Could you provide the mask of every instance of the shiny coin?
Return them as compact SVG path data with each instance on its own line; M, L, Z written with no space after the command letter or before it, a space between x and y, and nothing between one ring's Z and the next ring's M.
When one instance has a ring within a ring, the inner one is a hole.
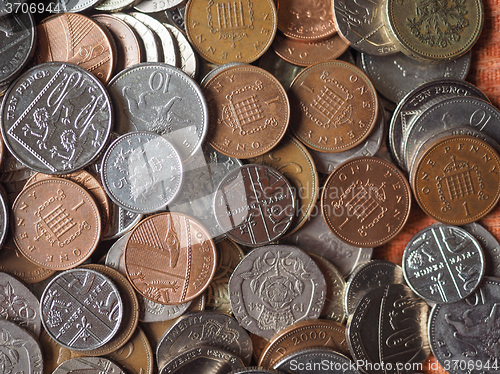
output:
M181 4L184 0L141 0L138 4L134 6L134 9L144 13L152 13L164 11L175 7Z
M92 75L78 66L59 62L52 62L36 66L26 72L12 84L3 101L1 112L2 124L1 128L4 141L11 153L23 163L40 172L49 174L68 173L84 167L94 160L103 149L110 134L112 117L110 99L102 84Z
M478 287L485 270L485 259L479 242L468 232L456 226L444 225L432 225L414 235L405 248L402 261L404 274L406 282L414 292L428 302L435 303L452 303L463 299L469 295Z
M456 135L438 140L435 144L428 148L417 161L412 172L412 185L415 198L424 212L443 223L456 224L464 224L472 222L482 217L492 210L500 198L500 178L498 172L500 168L500 158L495 150L487 143L474 137Z
M353 369L357 366L347 357L330 349L324 348L310 348L302 350L283 358L274 365L274 368L286 374L341 374L360 374L360 371ZM340 370L334 369L337 367L343 368ZM324 365L326 364L328 369L326 371Z
M13 205L12 232L17 247L24 256L37 265L53 270L63 270L72 268L84 262L92 253L99 242L101 231L100 213L96 203L88 192L77 184L68 180L56 178L37 182L23 190L19 195Z
M237 62L230 62L232 63L228 63L221 65L207 64L207 65L211 70L207 73L205 75L202 79L200 83L200 85L203 89L206 85L206 84L210 79L223 70L230 67L240 65L244 65L243 63Z
M113 362L106 358L102 357L82 357L80 358L75 358L65 361L54 370L52 374L70 374L76 372L84 372L88 374L125 374L123 370L117 365Z
M139 37L144 47L145 55L145 61L150 62L157 62L161 61L161 52L159 43L156 38L152 30L150 29L143 23L134 17L128 14L122 13L115 13L114 16L122 20L130 26L135 32Z
M366 247L378 246L389 241L399 233L408 219L411 203L411 195L410 188L406 179L401 172L391 163L382 159L374 157L361 157L346 162L341 165L331 174L326 182L321 198L321 204L322 214L328 226L337 237L351 245Z
M45 372L51 373L61 364L67 360L73 358L79 357L79 355L76 351L72 351L60 345L52 339L43 328L39 338L39 342L43 350L43 363Z
M193 299L203 293L212 279L215 271L216 263L216 251L215 246L208 232L194 219L179 213L161 213L147 218L134 228L128 239L124 253L125 268L129 279L138 292L150 300L163 304L179 304Z
M112 353L107 356L114 362L115 362L129 374L152 374L154 365L153 352L150 344L144 332L138 327L128 342L121 348Z
M112 240L116 239L120 237L130 230L142 219L143 215L141 214L132 212L122 208L115 204L114 202L110 201L110 216L108 228L103 232L102 236L102 240Z
M196 78L199 68L198 58L196 54L188 40L184 34L176 28L174 26L164 23L164 25L171 33L174 36L177 43L177 48L180 56L180 61L179 65L182 71L184 72L192 78Z
M95 10L99 11L110 12L118 12L126 9L134 5L139 2L141 1L139 0L105 0L101 2L100 1L99 5L95 6Z
M268 166L250 164L233 171L224 178L217 189L214 200L215 217L220 226L226 233L229 238L240 244L250 246L257 246L270 243L283 235L291 225L295 214L296 202L291 185L281 173Z
M326 295L326 284L325 279L318 267L308 255L296 247L285 245L272 245L257 248L250 252L235 269L229 283L229 289L233 313L240 324L249 331L264 338L269 339L278 332L298 321L318 318L322 310Z
M487 229L476 222L473 222L460 227L469 233L474 236L475 239L479 241L485 257L485 275L492 275L490 276L500 277L500 244L498 241Z
M41 298L41 313L43 326L50 336L57 342L67 348L80 351L96 349L101 347L114 337L119 329L123 314L123 303L118 290L108 278L93 270L87 269L72 269L61 273L52 280L46 288Z

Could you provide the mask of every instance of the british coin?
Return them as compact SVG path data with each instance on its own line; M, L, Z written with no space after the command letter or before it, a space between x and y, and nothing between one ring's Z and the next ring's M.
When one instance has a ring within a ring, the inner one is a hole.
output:
M346 285L345 295L344 299L345 313L348 316L352 315L357 304L365 293L376 288L386 286L392 284L404 283L403 271L401 267L391 262L379 260L373 260L357 267L353 273L349 278Z
M185 23L186 33L191 44L204 59L215 64L222 64L230 62L237 62L250 63L258 59L270 46L276 33L278 20L275 4L272 0L262 0L254 2L249 0L233 3L217 0L207 2L203 0L192 0L186 5L185 16Z
M24 285L20 281L8 274L0 272L0 319L5 319L15 323L31 332L35 337L39 336L41 330L40 307L39 301L33 293Z
M127 69L116 75L109 84L108 89L115 108L122 108L117 113L116 131L122 135L131 131L152 131L163 136L173 144L183 160L187 159L199 149L205 138L208 127L208 111L205 99L198 85L188 76L180 70L172 66L162 63L143 63Z
M145 334L138 326L134 334L124 346L107 356L114 362L115 362L129 374L152 374L153 372L154 364L153 351L149 342Z
M414 363L423 363L429 354L429 343L426 331L427 323L428 306L424 301L416 296L407 286L400 284L392 284L368 291L360 300L347 324L347 339L353 359L357 362L362 362L365 367L361 367L365 373L409 374L414 372L410 369ZM380 365L384 365L384 369L380 369ZM374 344L374 336L375 340L379 344Z
M152 213L160 210L168 205L179 192L182 181L182 162L178 152L169 141L156 133L141 131L134 131L121 136L110 145L105 154L102 161L101 178L105 189L108 195L116 204L129 211L137 213Z
M330 349L324 348L309 348L297 352L283 358L272 367L286 374L341 374L362 374L357 369L353 369L357 366L347 357ZM326 370L322 364L326 366ZM341 370L337 370L340 366Z
M111 102L105 89L97 79L85 70L75 65L58 62L51 62L36 66L23 74L11 85L3 101L1 110L2 136L10 152L22 162L37 171L49 174L68 173L83 168L94 160L103 149L110 134L112 121L112 113Z
M110 201L110 217L109 222L108 229L102 233L102 240L112 240L116 239L120 237L130 230L142 219L143 215L129 211L118 206L114 202Z
M391 39L384 21L384 10L385 2L380 0L366 0L360 1L338 0L333 0L334 14L336 26L339 34L355 49L361 52L376 56L382 56L391 55L398 52L398 48Z
M418 296L431 303L452 303L463 299L470 295L478 286L485 271L485 259L479 242L465 230L455 226L445 225L433 225L420 231L411 238L404 251L402 262L404 276L407 284Z
M485 266L486 266L484 274L489 276L500 277L500 244L496 238L483 226L476 222L472 222L461 227L469 233L474 236L475 239L478 240L485 256Z
M475 221L491 211L500 198L500 179L497 171L500 167L500 157L493 147L481 140L474 137L456 135L437 140L435 144L430 147L419 157L412 171L412 186L415 198L424 212L434 218L444 223L461 225Z
M192 300L204 292L214 275L216 266L216 251L215 246L208 232L194 219L179 213L160 213L147 218L134 228L127 241L124 253L124 258L127 275L132 284L140 294L153 301L163 304L178 304Z
M225 69L233 66L244 65L243 63L237 62L230 62L232 63L228 63L221 65L210 64L212 68L211 69L202 79L199 85L203 88L205 87L207 82L213 77L220 72Z
M390 0L386 2L385 21L391 38L402 52L415 59L437 61L457 59L471 49L478 39L483 25L484 13L481 0L466 0L459 3L437 2L429 7L424 3L418 3L396 0ZM427 27L429 21L434 18L436 14L440 14L431 27Z
M464 80L468 74L471 63L471 58L472 54L470 52L452 61L445 61L431 64L415 60L401 53L389 56L375 56L364 53L360 54L361 65L363 70L371 80L378 92L386 98L397 103L416 87L431 80L442 78Z
M131 7L141 1L142 0L104 0L94 7L94 9L98 11L111 12L119 12Z
M134 6L135 10L145 13L152 13L161 12L175 7L180 5L184 0L142 0Z
M191 45L186 37L183 33L173 26L166 23L164 25L172 34L175 38L177 44L180 60L180 66L181 70L188 74L191 78L195 79L197 76L199 68L198 58L196 54Z
M296 77L289 90L291 106L297 119L290 124L295 135L307 146L315 150L325 152L340 152L354 147L366 139L375 126L378 112L378 103L375 89L366 75L359 68L339 60L320 63L307 68ZM337 103L333 106L328 103L332 100Z
M9 222L10 210L8 204L7 196L5 190L0 186L0 247L2 247L7 235Z
M252 355L252 343L248 334L238 323L234 318L222 313L212 312L206 312L191 313L181 316L177 321L163 336L159 343L156 351L157 365L160 371L164 367L166 363L185 351L192 348L205 346L223 350L231 353L241 358L245 365L249 365Z
M411 203L411 192L409 184L401 171L388 161L375 157L359 157L341 164L327 179L321 198L322 215L327 225L337 237L351 245L365 247L379 246L389 241L399 233L408 219Z
M272 367L283 358L304 349L321 347L322 348L328 348L345 355L349 355L349 352L345 335L346 331L345 326L337 322L322 320L312 320L310 321L300 321L282 330L271 339L260 356L258 364L263 367Z
M278 81L282 84L284 88L288 90L292 82L295 78L304 68L290 63L279 57L271 48L260 58L258 62L258 66L264 69L269 72L278 79Z
M296 204L294 193L290 184L282 174L268 166L248 164L232 171L222 180L215 194L214 203L215 216L219 225L230 239L240 244L253 247L269 243L276 240L284 234L291 225L295 214Z
M429 318L428 331L431 349L438 362L445 367L450 374L465 374L473 372L481 372L487 374L492 374L498 371L495 363L498 359L497 347L496 343L500 333L497 321L497 310L500 299L500 281L496 278L486 277L478 290L466 299L450 304L436 304L433 308ZM447 364L448 360L452 362L460 362L460 365ZM482 363L492 363L487 366Z
M177 6L166 10L165 13L170 23L183 33L185 33L185 14L186 4L181 3Z
M109 359L102 357L81 357L79 358L73 358L65 361L56 368L53 372L53 374L70 374L74 372L84 372L90 374L125 374L123 370L117 365Z
M161 61L161 52L159 43L151 29L150 29L136 18L125 13L114 13L113 15L118 18L122 20L130 26L140 38L144 47L145 53L145 61L150 62L157 62Z
M63 347L53 340L43 328L39 338L39 343L43 348L43 364L45 372L51 373L61 364L67 360L79 357L78 353L67 348Z
M57 275L47 286L40 299L42 323L48 334L61 345L72 350L80 351L96 349L103 346L115 336L121 324L123 313L123 306L122 299L116 286L105 276L93 270L87 269L71 269Z
M270 369L265 369L261 367L246 367L246 368L233 371L227 374L279 374L280 372Z
M271 245L257 248L250 252L239 264L234 271L230 279L229 288L233 313L238 322L248 331L267 339L297 321L315 319L320 316L326 297L326 283L324 277L315 263L307 254L296 247L287 245Z
M63 270L72 268L84 262L92 253L99 242L101 231L101 222L99 210L91 195L83 188L71 181L57 178L37 182L26 188L20 193L12 207L12 232L15 243L22 254L32 262L40 266L53 270Z
M230 67L219 72L206 83L203 90L209 105L212 109L210 113L210 133L207 140L216 150L231 157L242 158L246 159L264 154L276 146L283 137L287 129L290 117L290 106L286 92L277 79L265 70L251 65L238 65ZM233 82L239 82L236 87Z
M86 11L86 10L90 10L100 3L103 0L51 0L47 2L46 7L47 12L54 13L74 13Z

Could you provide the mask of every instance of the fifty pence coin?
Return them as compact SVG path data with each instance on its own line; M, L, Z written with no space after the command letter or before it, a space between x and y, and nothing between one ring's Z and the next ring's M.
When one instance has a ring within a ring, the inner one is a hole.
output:
M287 374L361 374L361 372L355 369L350 369L356 366L348 357L333 350L325 348L309 348L294 353L283 358L274 364L273 368ZM333 370L327 370L321 365L326 363L328 368L333 368ZM334 368L337 367L342 368L338 370Z
M56 368L53 372L53 374L69 374L77 372L84 372L88 374L125 374L123 370L117 365L109 359L102 357L82 357L80 358L73 358L65 361Z
M500 244L496 238L483 226L476 222L474 222L461 226L461 227L469 233L473 235L475 239L477 239L481 245L485 258L485 275L500 277Z

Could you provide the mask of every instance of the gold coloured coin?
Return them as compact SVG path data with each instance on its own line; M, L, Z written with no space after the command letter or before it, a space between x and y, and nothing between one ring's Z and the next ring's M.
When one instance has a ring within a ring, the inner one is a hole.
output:
M154 365L153 351L150 343L147 338L145 333L138 327L137 327L134 334L124 346L107 356L110 359L115 362L127 372L125 373L134 374L152 374Z

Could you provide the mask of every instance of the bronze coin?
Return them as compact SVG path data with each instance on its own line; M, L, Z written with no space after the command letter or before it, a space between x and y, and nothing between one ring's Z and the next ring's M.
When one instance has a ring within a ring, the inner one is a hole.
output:
M301 72L292 83L290 90L290 103L295 115L291 127L296 136L307 146L315 150L325 152L340 152L350 149L359 144L368 136L375 126L378 113L378 104L377 95L374 87L366 75L358 67L342 61L329 61L310 66Z
M168 305L184 303L197 297L207 288L215 273L217 255L215 245L206 229L193 219L183 214L173 213L161 213L148 217L139 223L131 232L124 251L124 259L127 276L136 290L145 297L157 303Z
M408 219L411 203L411 192L409 184L401 171L388 161L375 157L360 157L345 162L337 167L327 179L321 198L321 206L323 217L327 225L338 238L351 245L362 247L373 247L381 245L389 241L399 233Z
M42 329L39 339L42 348L43 360L43 365L44 373L52 373L59 365L68 360L74 358L80 357L78 353L62 346L49 336L45 329Z
M37 182L26 188L19 194L13 205L11 226L15 244L23 255L35 264L51 270L63 270L70 269L84 262L92 253L99 242L101 231L101 220L99 210L91 195L84 188L69 180L55 178Z
M152 374L154 366L153 350L144 332L138 327L136 329L134 334L124 346L107 356L110 359L124 369L127 374Z
M94 75L104 84L108 82L112 76L115 62L113 39L99 24L87 17L80 14L66 13L49 16L37 25L37 41L35 54L37 63L41 63L53 61L66 62L75 64L85 69Z
M216 150L228 156L245 159L262 155L277 145L284 135L288 126L290 115L290 107L286 91L275 77L263 69L249 65L236 65L223 70L218 73L208 81L203 89L210 111L210 119L207 140Z
M494 208L500 197L500 157L492 146L482 140L472 136L454 135L438 140L419 156L412 171L412 185L415 197L422 210L432 217L444 223L461 225L475 221L484 216Z

